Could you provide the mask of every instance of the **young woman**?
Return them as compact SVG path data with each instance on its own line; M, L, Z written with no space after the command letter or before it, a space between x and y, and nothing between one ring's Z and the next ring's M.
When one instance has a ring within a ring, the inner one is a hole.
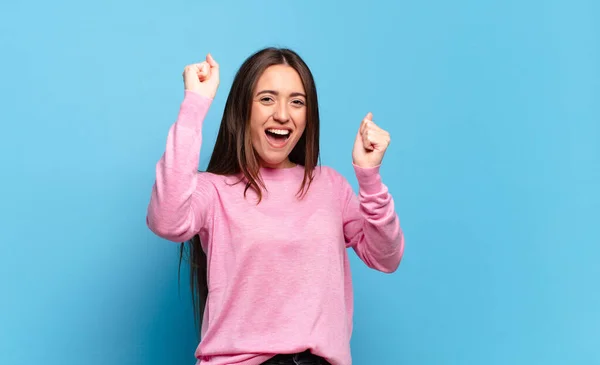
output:
M379 168L390 140L389 134L374 123L369 112L358 129L351 159L359 186L358 196L344 177L331 168L319 166L319 118L317 94L312 74L302 59L292 50L267 48L250 56L237 72L227 100L215 146L206 172L198 172L203 122L219 86L219 65L209 54L204 62L187 66L183 73L184 95L176 122L170 128L164 153L156 167L156 177L147 214L147 224L156 235L175 242L189 242L194 298L199 297L197 311L202 315L201 340L196 352L199 365L309 364L351 365L350 340L352 330L353 293L347 248L351 247L365 264L374 269L389 273L397 270L403 253L404 238L392 199L379 174Z

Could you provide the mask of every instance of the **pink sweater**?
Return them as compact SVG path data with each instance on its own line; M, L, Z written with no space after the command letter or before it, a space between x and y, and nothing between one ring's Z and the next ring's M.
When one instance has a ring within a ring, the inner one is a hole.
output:
M198 364L215 365L233 364L240 365L260 364L275 354L300 352L307 349L325 358L333 365L351 365L350 340L353 322L353 292L347 247L351 247L365 264L374 269L389 273L397 270L403 253L404 239L392 198L380 177L378 168L365 169L354 166L359 185L358 197L345 178L331 168L317 167L314 180L303 201L295 197L303 177L303 167L284 169L261 169L268 190L258 206L251 189L243 198L244 184L231 185L237 179L197 171L202 137L202 125L212 101L187 90L181 104L178 119L170 128L164 154L156 166L156 177L147 214L147 224L156 235L171 241L183 243L199 232L208 260L209 295L201 332L202 338L196 352Z

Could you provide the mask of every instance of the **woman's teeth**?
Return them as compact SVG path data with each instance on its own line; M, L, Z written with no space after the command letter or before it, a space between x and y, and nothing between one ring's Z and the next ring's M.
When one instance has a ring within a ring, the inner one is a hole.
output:
M268 132L271 133L283 136L286 136L290 134L290 132L289 130L281 129L267 129Z

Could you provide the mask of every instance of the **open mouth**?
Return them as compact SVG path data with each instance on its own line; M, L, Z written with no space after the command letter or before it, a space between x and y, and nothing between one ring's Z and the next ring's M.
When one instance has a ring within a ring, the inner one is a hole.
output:
M287 129L282 129L270 128L265 130L265 132L268 142L275 147L281 147L285 145L291 135L291 131Z

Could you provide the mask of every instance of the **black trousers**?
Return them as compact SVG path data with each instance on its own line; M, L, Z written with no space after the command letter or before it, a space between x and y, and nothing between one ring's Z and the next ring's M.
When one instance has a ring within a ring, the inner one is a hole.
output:
M281 354L274 357L261 364L263 365L330 365L324 358L317 356L313 354L308 350L300 353L292 354Z

